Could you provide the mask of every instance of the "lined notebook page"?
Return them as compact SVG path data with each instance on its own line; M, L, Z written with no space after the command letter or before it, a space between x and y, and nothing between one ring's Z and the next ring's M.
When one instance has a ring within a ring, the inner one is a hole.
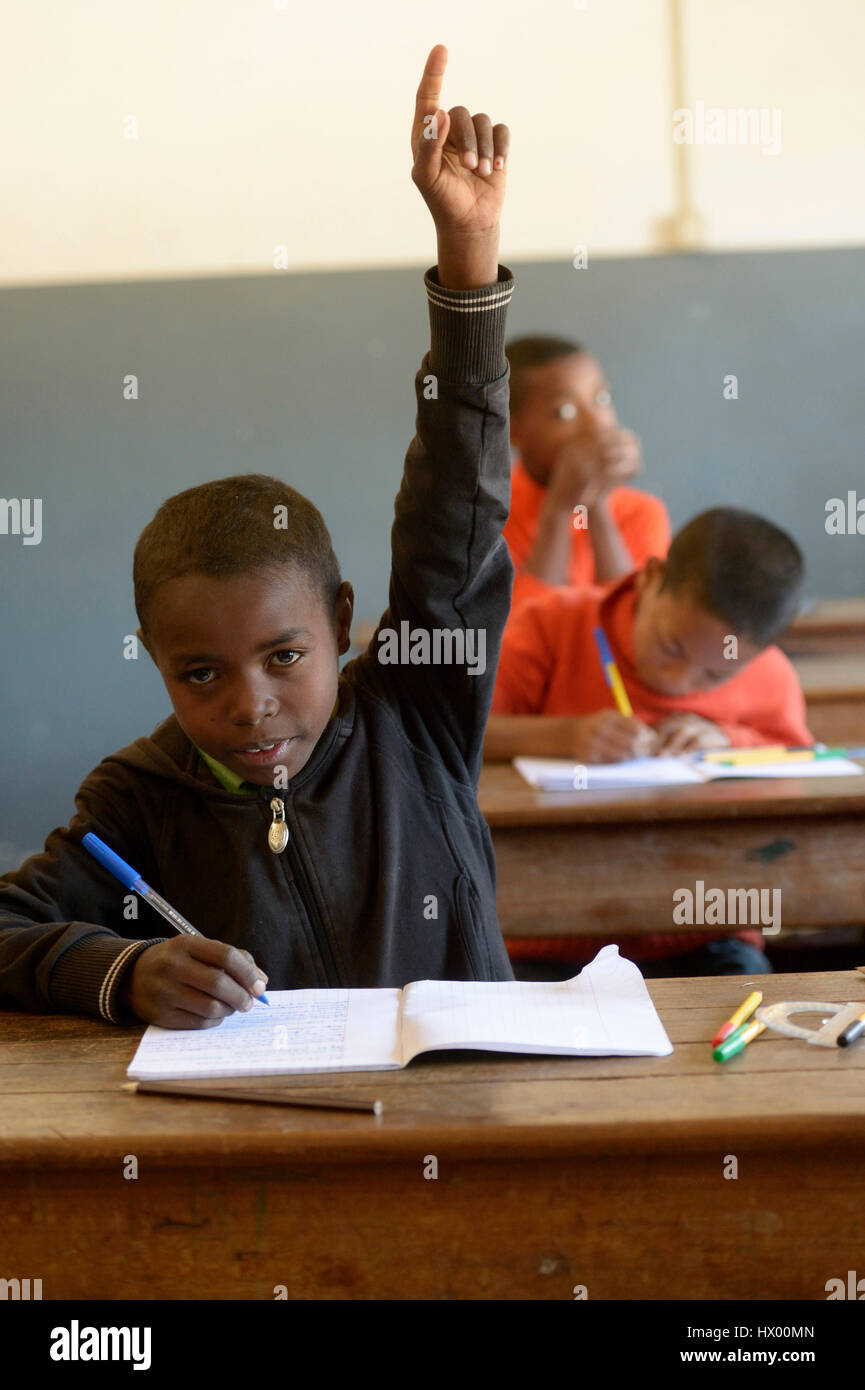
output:
M610 764L581 764L563 759L546 759L519 757L513 760L514 767L530 785L540 790L566 790L664 786L702 783L704 779L694 765L679 758L671 757L638 758Z
M393 989L328 990L268 991L269 1006L256 1003L250 1011L229 1015L218 1027L204 1030L167 1030L151 1025L143 1037L126 1075L143 1080L260 1076L299 1072L369 1070L401 1067L398 1039L400 991Z
M569 1055L667 1055L674 1051L655 1009L638 967L619 956L616 945L605 946L575 979L559 983L510 982L495 983L422 981L405 987L402 1014L403 1061L407 1062L423 1051L465 1048L480 1050Z
M652 757L633 759L611 764L581 764L563 759L515 758L512 765L534 789L549 791L591 790L685 785L717 780L743 778L755 779L764 778L775 779L863 775L861 766L841 756L800 761L752 763L726 766L712 760L706 761L686 755L682 757Z

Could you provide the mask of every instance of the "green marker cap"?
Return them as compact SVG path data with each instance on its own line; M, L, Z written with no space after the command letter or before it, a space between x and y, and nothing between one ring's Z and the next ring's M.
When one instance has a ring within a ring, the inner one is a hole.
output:
M747 1044L742 1041L742 1035L754 1020L749 1019L719 1044L713 1051L713 1059L720 1062L725 1061L739 1053Z

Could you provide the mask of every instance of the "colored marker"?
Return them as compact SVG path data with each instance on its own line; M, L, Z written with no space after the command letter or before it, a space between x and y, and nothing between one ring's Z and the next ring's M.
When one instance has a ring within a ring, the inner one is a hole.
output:
M103 842L99 837L92 833L88 833L82 839L82 843L89 853L105 867L129 889L136 892L170 923L177 930L188 935L203 935L163 898L144 881L140 874ZM270 1004L264 993L257 998L261 1003Z
M712 1040L712 1047L716 1047L738 1029L751 1016L762 1001L763 997L762 991L753 991L730 1018L721 1027Z
M763 748L715 751L704 754L703 760L716 762L724 765L757 764L765 762L777 763L804 761L847 756L850 750L839 748L818 747L800 748L787 748L779 745L777 748Z
M728 1060L743 1050L752 1039L759 1035L767 1026L763 1023L755 1020L743 1028L738 1030L713 1050L713 1059L720 1062Z
M860 1038L865 1032L865 1011L857 1019L847 1026L844 1030L838 1037L837 1041L839 1046L846 1047Z
M774 760L788 751L786 745L776 745L756 748L744 749L736 754L730 749L704 752L701 756L703 761L725 762L735 755L743 761L767 761Z
M758 765L765 762L774 763L784 763L809 762L815 760L843 756L836 750L827 749L818 751L812 750L793 751L789 750L772 756L768 758L762 756L758 758L740 754L735 754L716 760L722 765L732 766L743 765Z
M633 717L633 711L621 677L613 657L606 635L601 627L595 627L594 634L599 652L602 667L607 683L611 690L617 707L620 713L627 717Z

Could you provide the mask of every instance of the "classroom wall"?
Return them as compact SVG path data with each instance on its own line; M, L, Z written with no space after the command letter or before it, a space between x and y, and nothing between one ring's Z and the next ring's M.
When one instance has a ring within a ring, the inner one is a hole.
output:
M861 244L865 238L865 107L861 100L861 55L865 47L865 7L854 0L603 0L439 0L434 7L395 0L310 4L300 0L93 0L75 6L48 1L18 8L6 27L0 66L0 115L12 138L3 178L6 208L0 281L7 284L265 271L281 246L290 270L414 264L428 228L428 214L409 184L409 134L414 95L426 55L437 41L451 51L443 99L508 122L514 139L504 229L511 257L568 261L579 243L596 256L674 250L682 178L688 185L700 245L712 250ZM780 142L675 145L673 112L696 104L780 113Z
M162 499L185 487L239 470L278 473L309 495L325 513L345 575L356 584L358 619L375 618L386 602L390 519L405 449L414 428L413 374L429 339L421 267L362 272L10 289L0 292L0 411L4 424L3 496L43 499L42 539L37 546L0 534L0 769L0 872L40 846L48 828L68 820L76 787L100 757L151 730L169 711L167 696L148 658L123 660L123 637L136 631L130 571L134 541ZM676 525L707 505L730 502L752 506L789 528L807 553L812 595L865 593L865 538L825 534L825 500L863 485L861 464L863 324L857 287L865 281L865 250L617 259L577 271L559 264L510 262L518 280L508 324L512 335L533 331L576 335L592 347L610 372L620 417L643 438L646 487L666 497ZM124 401L121 378L132 371L139 377L139 400ZM723 399L723 378L738 375L738 401Z

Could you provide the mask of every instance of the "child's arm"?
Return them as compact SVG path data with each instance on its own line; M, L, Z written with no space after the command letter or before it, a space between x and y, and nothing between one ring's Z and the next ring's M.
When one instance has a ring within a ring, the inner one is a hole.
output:
M585 764L612 763L638 757L654 756L658 751L658 739L654 730L634 717L625 717L616 710L606 709L584 716L522 715L492 714L488 722L484 744L484 756L488 761L509 760L518 756L570 759Z
M610 508L608 498L605 494L598 499L596 504L588 509L588 533L594 556L595 568L594 583L600 584L624 577L637 567L637 563Z
M522 756L570 758L582 763L608 763L656 753L658 739L654 731L638 719L621 715L617 710L609 707L579 715L550 715L542 713L560 654L561 619L556 616L562 605L570 600L554 591L512 613L505 631L491 714L485 734L484 755L487 760L502 760ZM562 620L575 621L568 611Z
M418 91L412 135L413 180L430 208L437 231L438 265L426 276L432 345L416 377L416 435L408 449L402 485L396 500L389 607L365 656L345 669L348 678L364 676L386 700L398 699L402 724L410 741L463 781L477 777L501 636L509 609L512 567L501 533L508 514L510 483L507 362L504 353L506 311L514 279L498 262L499 219L504 193L508 129L458 106L445 113L438 104L447 51L439 45L431 53Z
M111 774L106 763L89 775L76 797L77 813L68 827L53 830L43 851L0 880L0 1008L88 1015L112 1023L129 1024L141 1019L168 1027L208 1027L252 997L253 978L262 975L250 958L229 945L209 938L154 934L159 919L87 852L80 840L92 830L155 887L159 886L143 825L138 825L128 783L109 794ZM137 997L129 998L134 975Z

